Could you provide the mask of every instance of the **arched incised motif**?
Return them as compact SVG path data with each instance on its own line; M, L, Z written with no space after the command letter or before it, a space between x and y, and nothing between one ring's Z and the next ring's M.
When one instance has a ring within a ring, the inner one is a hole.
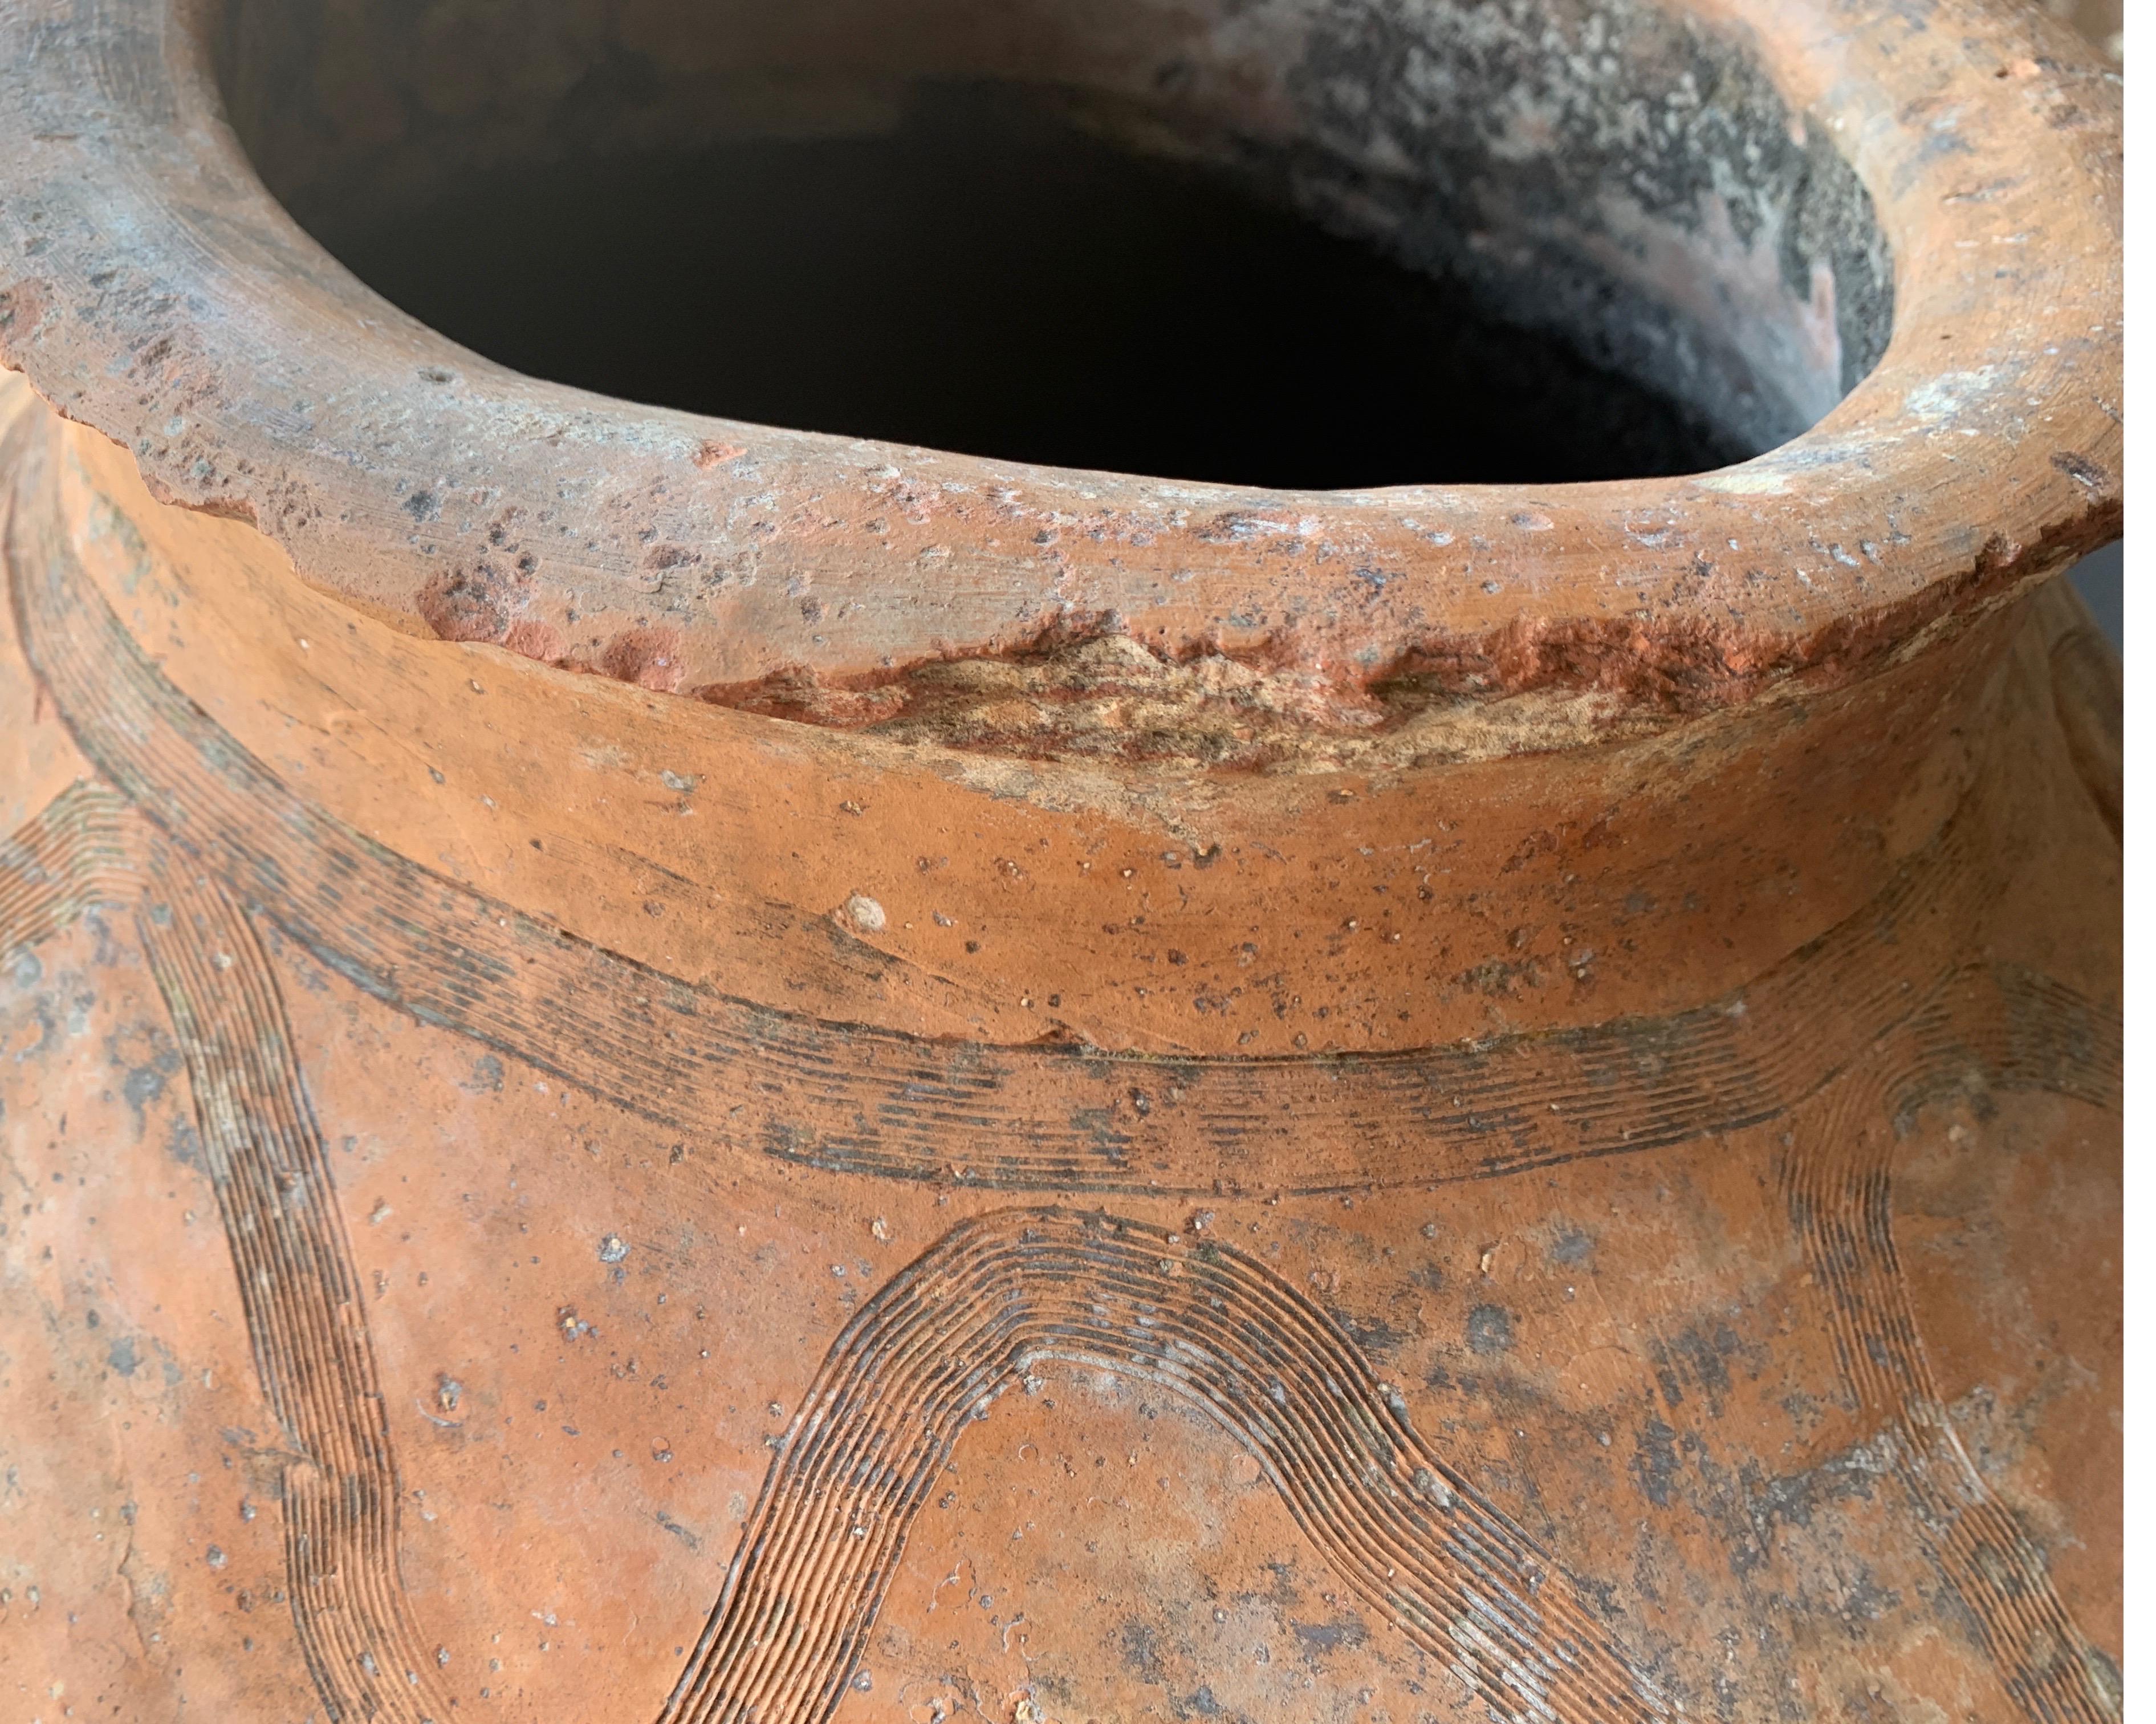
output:
M961 1224L880 1290L835 1342L782 1441L710 1619L662 1716L665 1724L815 1724L843 1697L918 1512L968 1422L1037 1362L1060 1359L1136 1377L1183 1398L1254 1455L1300 1526L1337 1574L1415 1644L1446 1661L1501 1720L1642 1721L1669 1718L1670 1708L1581 1601L1553 1559L1433 1452L1413 1429L1404 1397L1378 1378L1355 1344L1307 1298L1257 1260L1220 1244L1111 1215L1050 1208L1002 1210Z

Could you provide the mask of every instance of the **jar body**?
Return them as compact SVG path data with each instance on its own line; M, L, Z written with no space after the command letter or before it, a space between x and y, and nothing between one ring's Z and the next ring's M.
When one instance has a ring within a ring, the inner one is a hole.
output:
M22 1491L10 1665L136 1716L444 1717L451 1703L524 1717L1204 1716L1720 1715L2103 1716L2118 1706L2120 854L2108 660L2062 588L2027 590L1848 675L1818 675L1627 741L1271 775L987 759L708 706L398 628L301 585L249 526L155 501L120 449L10 387L5 913L10 1352L1 1423Z

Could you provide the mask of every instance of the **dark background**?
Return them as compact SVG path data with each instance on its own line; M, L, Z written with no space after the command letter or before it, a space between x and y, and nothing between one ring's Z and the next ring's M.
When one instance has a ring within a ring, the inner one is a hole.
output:
M2123 541L2091 555L2072 570L2069 577L2114 647L2123 650Z
M2113 645L2123 651L2123 543L2112 545L2087 558L2073 571L2070 577ZM2071 22L2082 30L2113 64L2123 66L2123 0L2037 0L2041 8Z

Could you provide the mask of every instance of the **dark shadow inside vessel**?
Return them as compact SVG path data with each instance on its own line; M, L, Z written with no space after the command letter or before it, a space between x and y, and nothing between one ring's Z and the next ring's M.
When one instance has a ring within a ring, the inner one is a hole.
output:
M1886 255L1862 188L1736 50L1637 0L1540 0L1507 65L1481 37L1447 41L1392 0L1316 8L1295 64L1205 67L1223 33L1162 40L1162 13L1111 0L1081 16L1024 0L998 36L954 0L810 0L775 14L716 1L653 13L634 48L598 33L567 0L465 16L388 1L346 8L233 3L220 52L232 121L274 192L357 276L413 317L506 367L613 396L739 420L1043 464L1281 488L1618 479L1702 470L1749 457L1804 429L1871 366L1887 326ZM1552 85L1545 38L1569 28L1604 52L1577 88ZM1450 53L1460 102L1428 91L1431 56ZM1711 85L1717 106L1670 94L1671 65L1682 90Z
M1332 488L1428 481L1585 480L1698 470L1750 452L1656 391L1587 362L1561 340L1496 322L1456 284L1417 275L1254 195L1222 172L1129 154L1009 104L942 88L924 94L896 130L866 138L729 142L690 156L627 156L498 171L339 242L341 261L394 304L463 344L513 368L620 397L742 419L1045 464L1273 486Z

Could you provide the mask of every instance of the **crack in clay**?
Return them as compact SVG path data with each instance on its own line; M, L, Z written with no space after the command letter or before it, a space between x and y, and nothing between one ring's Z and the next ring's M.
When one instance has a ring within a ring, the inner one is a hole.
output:
M1989 614L2118 531L2121 509L2112 499L2050 531L2032 547L1988 540L1963 572L1876 615L1839 619L1804 635L1717 624L1702 616L1561 622L1518 618L1479 634L1433 634L1372 665L1311 657L1293 630L1234 653L1213 646L1177 654L1142 641L1113 617L1081 625L1064 618L1026 644L926 660L906 669L838 678L791 665L748 683L703 685L686 692L706 703L804 724L976 755L1038 762L1158 762L1268 772L1378 770L1476 761L1656 735L1699 715L1791 692L1819 693L1908 657Z

